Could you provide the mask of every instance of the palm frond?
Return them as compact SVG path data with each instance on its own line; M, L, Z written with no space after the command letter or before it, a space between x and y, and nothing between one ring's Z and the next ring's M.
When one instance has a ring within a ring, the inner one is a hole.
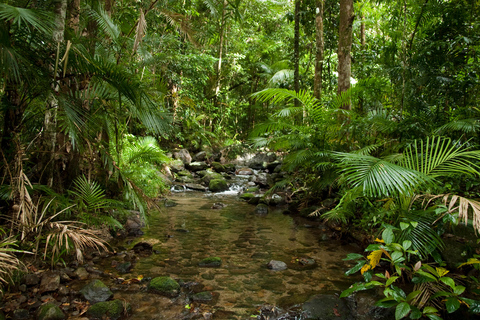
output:
M9 21L11 22L19 28L23 28L24 27L28 29L32 28L37 30L45 34L49 34L53 30L54 26L54 21L52 15L42 11L12 6L5 3L0 3L0 20Z
M431 181L428 177L420 172L411 169L396 165L384 160L373 157L349 153L334 153L333 157L340 161L341 173L347 184L353 187L361 187L365 195L374 197L379 196L389 196L399 194L406 194L411 193L414 189L420 185Z
M476 118L472 118L474 119L464 119L453 121L444 125L440 127L433 132L436 134L440 134L451 131L460 131L467 134L477 133L480 129L480 123L478 119Z
M269 86L277 86L281 84L290 82L293 80L294 72L293 70L289 69L278 70L269 80L268 83Z
M405 150L403 158L400 165L406 168L417 171L434 178L440 176L447 176L458 173L471 175L472 174L479 174L479 166L477 163L480 159L480 150L469 151L470 147L463 145L453 144L451 139L440 137L426 138L426 141L416 141Z
M100 31L102 31L105 36L115 42L118 42L120 35L120 28L115 24L111 18L101 6L96 9L98 10L88 9L86 12L87 16L88 16L96 22Z
M145 16L142 9L140 9L140 16L138 21L136 30L134 43L133 48L133 52L137 52L138 47L142 40L146 32L147 26Z

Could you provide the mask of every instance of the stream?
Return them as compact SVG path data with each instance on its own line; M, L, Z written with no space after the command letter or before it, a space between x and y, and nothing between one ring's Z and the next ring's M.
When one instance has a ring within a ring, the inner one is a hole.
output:
M139 290L122 290L121 286L112 288L116 299L124 299L131 303L134 311L129 319L185 319L185 313L194 312L218 319L248 319L257 314L260 307L266 305L278 306L285 309L295 308L315 294L340 292L352 284L353 279L346 277L344 273L350 265L341 260L350 252L358 251L358 247L332 239L331 233L319 222L283 214L281 209L270 208L269 214L261 215L254 213L255 207L238 199L235 192L207 194L201 192L187 191L172 194L170 198L176 202L177 206L165 208L159 213L150 214L148 227L144 229L144 235L118 244L129 249L138 242L147 242L153 245L154 254L139 259L129 274L119 275L125 279L148 277L169 276L184 284L192 292L209 291L213 293L213 300L205 303L192 303L187 293L173 299ZM223 265L215 268L199 267L198 263L206 257L220 257ZM274 271L267 268L269 260L278 260L287 263L288 270ZM219 209L212 209L213 204L220 202L226 206ZM112 264L112 260L106 259L105 264ZM121 260L122 254L112 257ZM308 264L301 264L307 258Z

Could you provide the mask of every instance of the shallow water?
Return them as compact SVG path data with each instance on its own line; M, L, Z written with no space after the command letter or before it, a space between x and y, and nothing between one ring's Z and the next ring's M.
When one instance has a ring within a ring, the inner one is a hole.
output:
M132 304L134 311L130 319L180 319L189 313L205 314L205 318L209 318L211 313L214 319L251 319L259 307L266 304L289 308L304 302L317 293L340 292L348 287L354 280L343 275L350 265L342 260L348 253L359 249L331 239L329 231L317 222L282 214L282 210L272 210L266 215L254 214L254 206L241 201L234 195L228 194L207 196L203 193L185 192L173 194L170 198L179 204L174 207L164 208L163 212L152 214L149 219L149 227L145 229L145 235L124 246L131 248L135 243L145 241L153 244L157 253L139 259L129 275L120 275L124 278L168 276L181 281L199 283L192 286L192 292L212 291L215 299L208 304L190 303L187 295L172 299L145 292L140 284L131 290L116 290L115 298L124 299ZM202 258L217 256L223 260L220 268L202 268L197 265ZM289 269L282 271L268 270L266 266L271 259L287 262ZM297 263L302 258L313 258L316 262L312 269ZM221 209L211 209L212 205L220 201L228 206Z

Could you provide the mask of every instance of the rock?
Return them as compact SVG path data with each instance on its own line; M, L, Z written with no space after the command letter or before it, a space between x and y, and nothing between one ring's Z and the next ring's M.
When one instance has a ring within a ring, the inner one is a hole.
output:
M284 262L282 261L272 260L267 264L267 268L275 271L279 271L286 270L287 268L287 264Z
M196 161L205 161L207 157L207 155L205 151L201 151L201 152L196 153L193 158Z
M240 195L240 199L247 201L248 201L253 198L255 198L255 195L251 193L242 193L244 194Z
M15 320L19 320L30 319L30 315L28 311L29 310L23 309L17 309L13 311L13 319Z
M191 163L192 162L192 158L190 154L187 149L183 149L176 152L174 154L175 159L178 159L182 161L184 165L187 165Z
M170 168L172 172L177 173L181 171L185 170L184 164L182 160L178 159L179 160L172 160L170 163Z
M62 284L58 290L58 294L62 296L66 296L69 295L70 291L66 286L63 285Z
M199 264L200 267L220 267L222 263L222 261L220 257L209 257L200 261Z
M136 254L147 255L149 255L153 253L153 247L150 243L146 242L140 242L136 244L135 244L133 248L132 249Z
M93 304L94 303L106 301L113 297L113 294L107 286L100 280L96 279L84 287L80 292L86 300Z
M136 236L141 235L144 233L140 230L145 227L145 222L142 218L140 214L140 212L134 211L132 211L132 215L128 218L124 226L126 231L129 236Z
M59 307L52 303L48 303L39 307L37 311L37 320L60 320L65 319L65 316L63 312Z
M250 204L254 205L258 205L260 203L261 197L257 196L253 196L255 197L250 198L247 202Z
M207 185L209 185L210 181L218 179L225 180L223 176L221 174L214 172L208 172L208 170L202 179L202 181Z
M184 170L177 172L177 176L188 177L193 179L193 175L190 171Z
M264 215L268 214L268 206L265 204L262 203L258 204L255 208L255 213L262 215Z
M49 271L46 271L42 276L40 286L40 291L41 293L46 292L57 291L60 285L60 275L57 273Z
M187 169L188 169L194 172L206 169L207 167L208 169L208 164L204 161L196 161L198 162L193 162L189 164L186 165Z
M221 209L227 206L226 204L219 202L218 203L214 203L211 208L214 209Z
M213 295L211 292L205 291L204 292L200 292L195 294L191 297L192 301L199 302L205 302L210 301L213 299Z
M230 163L228 164L222 165L224 166L225 172L230 173L234 173L236 169L235 164Z
M217 162L212 162L211 165L212 169L217 172L227 172L226 168L221 163Z
M302 309L307 319L330 320L346 320L355 319L354 315L352 315L351 310L348 304L346 299L341 299L335 295L322 294L318 294L309 299L308 301L303 304Z
M209 186L209 190L212 192L219 192L228 190L228 186L226 181L223 179L214 179L210 181Z
M371 290L363 292L357 292L354 296L356 304L356 320L386 320L395 319L395 308L383 308L375 306L376 302L385 296L376 295Z
M180 185L176 184L178 185L173 185L173 187L171 189L172 192L183 192L185 191L185 187L182 185Z
M80 280L87 280L89 278L89 274L84 267L80 267L76 269L75 272L74 271L76 277Z
M133 267L131 262L126 262L118 264L115 268L118 272L122 274L129 273L132 268Z
M268 178L267 173L263 172L261 172L254 176L254 177L252 181L256 183L255 184L260 186L261 187L268 187Z
M179 176L176 180L176 181L184 184L187 183L193 183L196 181L192 178L187 176Z
M237 169L235 173L237 175L253 175L253 170L249 168L240 168L242 169Z
M173 207L178 205L178 203L173 200L169 199L165 199L164 204L165 207Z
M148 285L148 290L159 294L171 297L174 297L178 295L180 291L180 286L177 281L176 281L170 277L169 277L163 276L165 277L157 277L151 280L149 284Z
M186 183L185 186L186 188L199 191L206 191L207 189L206 187L201 185L201 184L190 183Z
M40 283L40 278L35 274L26 274L24 278L25 284L28 286L34 286Z
M272 162L276 160L276 154L272 152L268 152L270 153L260 153L256 154L253 158L249 160L247 164L250 168L258 170L265 169L267 168L267 163Z
M271 162L267 164L267 168L270 173L272 173L276 171L274 170L278 167L281 167L282 163L279 161L273 161L275 162Z
M283 205L286 203L285 198L280 195L276 194L273 194L268 201L268 204L271 206L278 206Z
M245 190L245 192L250 193L255 193L259 192L259 187L257 186L252 186L254 187L250 187Z
M107 319L116 320L120 318L123 314L131 311L131 307L129 303L116 299L118 300L107 301L103 302L99 302L95 304L88 309L87 314L91 319Z

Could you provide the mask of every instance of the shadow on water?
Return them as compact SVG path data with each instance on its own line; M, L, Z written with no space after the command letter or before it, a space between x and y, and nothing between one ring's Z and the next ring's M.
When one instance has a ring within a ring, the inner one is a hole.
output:
M347 254L358 249L327 237L325 229L316 222L283 214L281 210L272 210L266 215L255 215L253 206L241 201L234 195L213 195L207 196L203 193L187 192L174 194L172 198L178 205L163 209L162 213L153 213L149 218L149 225L143 236L120 245L130 248L137 242L152 243L155 254L140 258L135 264L130 274L120 275L125 278L168 276L183 282L189 293L212 291L214 299L208 303L192 303L188 294L172 299L148 293L140 286L138 290L117 290L115 296L131 302L135 311L130 319L182 319L193 308L197 307L200 313L211 313L215 319L247 319L258 312L258 308L267 304L287 308L303 303L311 296L320 293L341 292L353 282L343 274L351 265L342 260ZM214 268L199 267L199 262L206 257L221 257L222 266ZM271 259L286 262L288 269L280 271L268 270L267 264ZM220 202L227 205L223 208L212 209L213 204Z

